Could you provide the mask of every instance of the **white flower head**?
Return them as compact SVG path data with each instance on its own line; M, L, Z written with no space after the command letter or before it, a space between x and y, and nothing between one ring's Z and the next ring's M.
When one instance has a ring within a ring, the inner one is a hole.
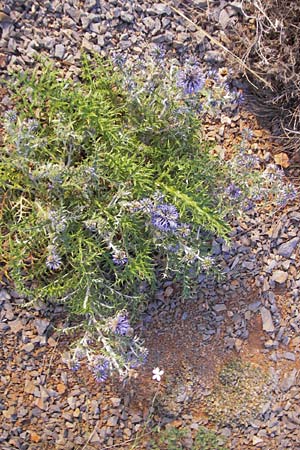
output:
M161 381L161 378L164 373L164 370L160 370L157 366L157 368L153 369L152 374L153 372L153 377L152 375L153 380Z

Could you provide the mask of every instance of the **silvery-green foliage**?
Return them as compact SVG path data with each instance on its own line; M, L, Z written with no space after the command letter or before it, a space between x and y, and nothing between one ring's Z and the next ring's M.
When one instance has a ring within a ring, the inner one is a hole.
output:
M5 118L6 136L0 164L1 219L1 238L4 262L17 289L31 302L41 299L65 303L67 311L80 317L84 343L91 341L102 348L103 355L100 359L80 341L76 348L85 352L96 378L104 379L110 370L117 370L121 376L145 357L145 351L136 337L112 332L107 324L125 308L131 319L137 318L145 302L156 286L158 272L162 278L170 276L183 281L184 294L197 274L214 270L214 261L209 257L210 243L214 234L227 238L229 228L225 219L229 213L234 213L245 197L243 184L238 179L238 165L230 165L211 154L209 146L202 140L198 103L192 100L192 94L201 95L202 82L196 80L197 72L189 72L194 78L187 89L183 88L184 76L172 67L167 71L150 63L137 72L124 68L119 69L104 61L84 57L78 81L67 80L50 65L44 64L32 73L21 74L12 84L17 111L10 111ZM73 368L78 366L77 358L71 358ZM234 195L223 195L227 188Z

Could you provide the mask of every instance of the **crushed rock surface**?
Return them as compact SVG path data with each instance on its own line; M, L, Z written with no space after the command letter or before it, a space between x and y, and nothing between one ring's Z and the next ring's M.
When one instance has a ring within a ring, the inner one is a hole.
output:
M68 371L60 356L70 343L68 338L57 333L56 328L64 325L63 311L58 306L50 308L40 305L28 310L21 308L22 301L8 286L0 289L0 449L104 449L115 445L128 450L145 423L150 427L159 423L188 428L191 439L185 448L190 448L197 429L202 424L211 425L205 414L204 401L210 394L216 381L216 375L224 362L237 357L250 362L268 372L271 380L268 385L269 400L261 405L261 411L246 425L214 425L219 433L227 438L229 449L299 449L300 400L299 385L300 320L299 301L300 276L299 240L300 205L296 202L276 211L260 209L233 222L231 247L217 238L213 244L216 259L226 277L219 282L205 278L200 282L200 288L184 303L180 297L178 287L171 282L166 282L149 305L138 328L145 338L150 351L149 360L138 379L124 386L112 381L104 385L97 384L85 368L77 372ZM5 77L8 71L18 71L34 66L35 55L47 55L71 75L78 73L81 50L94 51L103 56L116 53L129 54L134 62L154 44L164 44L168 57L176 57L180 62L193 53L209 64L222 65L227 56L199 34L197 28L183 20L166 3L157 1L79 0L58 1L6 0L0 15L0 70ZM253 152L259 156L262 164L271 159L274 146L269 137L255 122L254 118L242 112L237 117L229 118L221 128L212 123L204 123L204 131L209 140L217 140L220 152L226 156L244 125L250 123L254 129ZM216 33L226 43L225 30L236 24L236 10L231 11L227 2L211 2L208 12L206 2L195 1L187 2L174 1L173 5L198 20L209 33ZM152 369L157 366L165 369L165 377L158 387L152 379ZM4 96L2 107L10 104L8 96ZM153 413L152 398L159 389ZM146 437L138 448L147 448Z

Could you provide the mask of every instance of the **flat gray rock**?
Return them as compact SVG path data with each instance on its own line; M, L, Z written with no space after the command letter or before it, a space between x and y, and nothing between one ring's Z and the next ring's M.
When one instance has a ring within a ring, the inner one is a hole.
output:
M285 375L281 383L280 388L282 392L286 392L290 390L296 383L297 375L297 369L293 369L289 374Z
M1 289L0 292L0 301L10 300L11 296L10 295L6 289Z
M263 330L267 332L273 332L275 329L270 311L266 308L265 307L261 307L260 311L262 320Z
M55 51L54 56L59 59L63 59L63 58L65 54L65 46L61 44L57 44L55 47Z
M278 254L284 257L289 258L292 254L296 247L299 242L300 238L298 237L296 237L280 245L278 249Z
M284 352L282 355L283 358L291 361L296 361L296 357L295 353L291 352Z
M50 321L45 319L36 319L34 322L35 328L36 326L37 331L40 336L44 334L50 323Z
M273 272L271 279L276 282L280 284L284 283L288 278L288 273L281 270L277 270Z
M227 308L225 304L215 304L213 307L214 311L217 312L221 312L227 310Z

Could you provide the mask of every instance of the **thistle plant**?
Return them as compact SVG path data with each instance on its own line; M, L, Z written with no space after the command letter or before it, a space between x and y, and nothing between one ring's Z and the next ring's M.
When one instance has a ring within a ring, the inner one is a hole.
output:
M67 362L73 370L79 368L82 355L86 359L96 379L103 381L115 370L123 378L145 360L146 351L129 324L129 318L133 324L159 281L158 274L162 277L171 277L183 283L183 294L188 295L188 288L197 275L216 270L210 254L210 244L214 235L226 238L230 228L226 220L245 200L249 183L249 175L240 183L238 164L228 164L212 155L209 145L201 139L200 103L210 94L198 67L188 68L185 77L174 66L166 70L163 65L145 61L137 72L123 64L115 66L96 57L92 61L84 56L79 80L64 79L61 73L45 62L31 73L20 74L11 84L16 109L8 111L4 119L6 134L0 165L1 229L2 256L17 290L30 303L40 300L64 303L69 314L78 316L82 336L73 347ZM111 325L113 319L115 326L114 332Z

